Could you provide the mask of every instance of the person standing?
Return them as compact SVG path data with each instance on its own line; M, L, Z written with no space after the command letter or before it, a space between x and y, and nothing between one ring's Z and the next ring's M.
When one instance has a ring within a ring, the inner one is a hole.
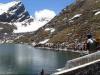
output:
M96 49L96 40L91 36L93 35L89 33L87 36L87 49L90 51L95 51Z

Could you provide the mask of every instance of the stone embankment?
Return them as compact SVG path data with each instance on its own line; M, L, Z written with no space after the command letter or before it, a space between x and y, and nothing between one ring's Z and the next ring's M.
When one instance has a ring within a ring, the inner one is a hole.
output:
M97 51L97 52L84 56L71 60L69 60L66 64L64 68L58 69L56 70L60 71L53 74L51 75L100 75L100 51Z
M67 72L60 74L52 74L55 75L100 75L100 59L99 61L90 65L79 68L75 70L70 71L66 73Z

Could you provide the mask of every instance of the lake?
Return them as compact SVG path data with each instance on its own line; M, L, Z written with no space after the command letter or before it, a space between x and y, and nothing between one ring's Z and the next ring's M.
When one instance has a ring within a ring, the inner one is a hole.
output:
M79 53L69 52L55 51L51 50L41 49L35 48L28 45L14 44L1 44L0 47L0 74L6 74L4 75L14 74L21 75L19 74L30 75L39 75L42 69L44 69L44 72L48 74L48 73L50 74L56 71L56 69L64 67L65 63L66 65L66 61L67 61L80 56L80 54Z

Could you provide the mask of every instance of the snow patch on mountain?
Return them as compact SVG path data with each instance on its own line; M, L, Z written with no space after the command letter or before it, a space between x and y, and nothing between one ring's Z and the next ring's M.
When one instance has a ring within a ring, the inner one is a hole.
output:
M56 30L53 28L46 28L45 31L50 31L52 33Z
M100 11L98 11L94 14L96 15L100 14Z
M3 30L5 28L1 27L0 26L0 30Z
M72 20L81 16L83 14L77 14L73 16L70 20Z
M38 43L40 44L44 44L48 42L49 40L50 39L46 39Z
M16 25L17 29L13 31L15 32L13 33L20 33L31 32L36 30L48 22L46 21L41 22L39 21L33 21L35 22L31 22L29 26L29 23L26 27L26 25L23 25L23 22L19 22L13 23Z
M39 29L39 28L43 26L47 23L53 18L55 17L56 13L54 11L46 9L38 11L36 11L34 15L34 19L33 17L34 21L33 22L27 23L26 24L28 25L22 25L25 23L21 22L18 22L14 23L17 28L18 29L14 30L14 33L22 33L35 31Z

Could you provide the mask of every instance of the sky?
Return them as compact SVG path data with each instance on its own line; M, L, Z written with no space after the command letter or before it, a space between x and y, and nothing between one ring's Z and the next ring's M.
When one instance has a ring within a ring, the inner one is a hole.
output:
M35 13L46 9L49 10L56 12L54 13L57 14L60 12L62 12L60 11L68 5L74 2L76 0L21 0L23 3L26 9L29 13L30 15L34 15ZM15 0L0 0L0 3L5 3L10 2Z

